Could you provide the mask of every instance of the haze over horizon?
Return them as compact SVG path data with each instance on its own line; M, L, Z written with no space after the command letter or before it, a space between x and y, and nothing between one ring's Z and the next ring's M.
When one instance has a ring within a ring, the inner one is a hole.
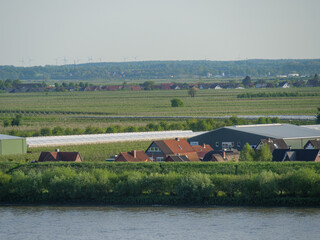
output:
M25 1L21 0L0 0L0 29L1 33L0 44L0 65L30 66L39 65L57 65L92 62L110 62L164 60L232 60L257 59L309 59L320 58L320 33L318 25L320 21L320 1L316 0L227 0L223 1L215 0L171 0L156 1L152 0L90 0L68 0L64 1L34 0Z

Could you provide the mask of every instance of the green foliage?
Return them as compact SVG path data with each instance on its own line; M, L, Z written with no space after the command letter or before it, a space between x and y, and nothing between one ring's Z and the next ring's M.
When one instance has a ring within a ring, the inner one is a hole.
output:
M8 127L10 124L10 120L8 119L4 119L3 124L4 127Z
M182 164L189 168L187 172L180 169L180 173L171 171L161 173L166 166L175 166L178 171L181 164L153 163L133 164L101 164L99 169L97 164L82 168L90 165L77 163L51 164L37 164L37 166L48 166L43 169L29 165L31 169L16 169L7 173L0 172L0 202L21 203L80 203L153 204L218 204L223 205L233 203L239 205L246 204L261 204L282 205L299 203L302 197L305 205L319 204L320 190L320 182L319 169L305 168L309 164L298 164L297 170L285 168L281 174L268 170L266 166L277 166L276 169L295 164L245 163L237 164L247 166L252 165L252 170L259 169L259 165L265 168L258 173L236 175L232 173L223 173L215 170L210 173L200 173L199 169L193 168L201 164ZM235 166L235 164L202 164L206 170L211 166ZM125 169L119 170L119 166Z
M248 76L247 76L242 80L242 84L246 87L250 86L251 82L251 78Z
M22 116L23 115L19 114L14 117L16 118L13 118L11 122L11 126L20 126L21 124Z
M268 144L264 143L266 144L262 144L261 148L259 150L258 149L254 158L255 161L272 161L272 154L268 145Z
M46 127L47 128L42 128L40 131L41 136L51 136L52 134L52 132L50 128Z
M172 99L171 102L171 107L180 107L184 106L184 104L182 100L180 99L174 98L176 99Z
M316 118L316 123L319 124L320 124L320 108L318 108L318 112Z
M240 153L239 161L248 161L252 162L254 160L254 156L255 154L253 150L249 144L250 143L246 143L243 147Z

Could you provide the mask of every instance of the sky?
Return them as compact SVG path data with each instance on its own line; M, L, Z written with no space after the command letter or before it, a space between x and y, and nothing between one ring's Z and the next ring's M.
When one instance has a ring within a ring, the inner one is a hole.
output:
M232 60L255 59L293 59L320 58L320 0L314 0L26 0L0 0L0 65L30 66L83 63L88 62L114 62L160 60Z

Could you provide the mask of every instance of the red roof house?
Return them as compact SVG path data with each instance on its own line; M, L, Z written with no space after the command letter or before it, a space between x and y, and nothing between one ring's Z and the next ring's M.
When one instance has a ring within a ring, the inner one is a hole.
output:
M115 160L115 162L150 162L150 159L148 155L143 151L138 151L134 150L130 152L121 152L117 157Z
M147 148L146 153L150 158L153 161L160 161L160 162L167 158L169 156L180 156L185 155L189 160L190 161L200 161L198 156L197 153L185 139L181 139L177 138L175 139L163 140L159 141L155 141Z
M62 152L57 151L53 152L41 152L40 156L39 157L38 162L57 161L77 162L81 162L83 161L81 156L79 152Z

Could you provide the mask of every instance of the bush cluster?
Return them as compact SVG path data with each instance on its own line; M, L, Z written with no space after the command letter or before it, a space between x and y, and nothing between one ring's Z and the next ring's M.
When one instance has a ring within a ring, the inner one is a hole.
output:
M172 172L163 174L155 173L148 174L135 171L129 171L116 174L104 169L96 169L78 172L68 167L57 167L41 171L31 170L26 173L20 170L15 171L11 174L0 173L0 202L23 203L39 203L43 202L62 203L95 203L142 204L146 203L155 204L205 204L224 203L254 204L281 203L285 199L290 199L289 205L302 198L307 198L318 203L320 198L320 176L314 169L301 169L279 175L271 171L264 171L259 174L241 175L219 174L206 174L194 172L186 174Z

